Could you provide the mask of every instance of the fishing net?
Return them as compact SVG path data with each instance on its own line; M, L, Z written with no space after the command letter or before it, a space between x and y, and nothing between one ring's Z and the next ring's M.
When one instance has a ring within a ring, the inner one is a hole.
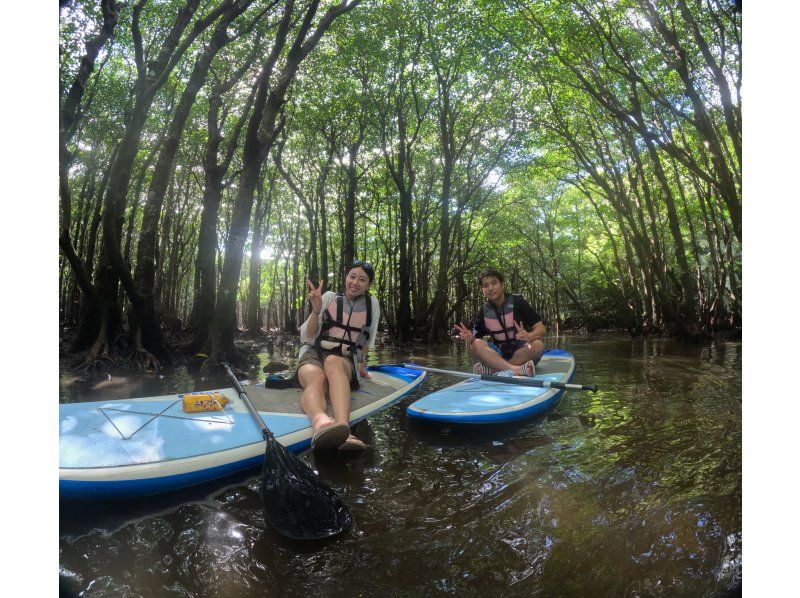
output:
M264 464L262 472L262 488L265 512L267 518L274 528L287 537L301 540L322 539L334 536L347 530L352 524L352 517L347 507L331 488L320 479L309 465L294 455L272 438L267 441Z

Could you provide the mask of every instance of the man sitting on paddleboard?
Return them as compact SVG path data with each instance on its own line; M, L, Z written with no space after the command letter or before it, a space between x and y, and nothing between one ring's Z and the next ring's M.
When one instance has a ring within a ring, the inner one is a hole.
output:
M544 351L544 345L542 339L548 332L540 317L521 295L511 295L504 293L503 275L495 269L486 269L479 274L478 279L483 294L488 301L473 319L468 327L462 322L454 327L461 339L467 342L469 349L478 360L473 369L476 374L493 374L503 370L510 371L515 375L534 376L535 368ZM485 341L480 338L488 335L491 340Z
M374 278L372 265L357 259L349 268L346 276L344 292L338 294L331 291L322 293L323 281L316 287L308 279L309 295L312 312L300 328L301 347L298 359L297 377L302 388L301 407L311 420L313 432L312 447L317 449L364 450L365 444L350 433L351 386L357 388L359 377L369 378L365 363L367 351L374 346L380 314L379 302L367 292ZM329 396L333 411L333 419L326 414L326 392Z

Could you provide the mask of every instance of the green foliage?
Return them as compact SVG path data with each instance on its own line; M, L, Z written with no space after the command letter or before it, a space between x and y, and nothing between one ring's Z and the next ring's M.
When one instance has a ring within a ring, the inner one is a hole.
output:
M439 267L447 269L453 318L465 315L481 301L473 277L487 263L507 271L515 289L528 294L550 323L621 326L636 331L673 327L675 315L693 308L697 326L709 331L737 321L740 313L741 250L733 212L741 207L741 175L735 135L740 135L741 15L722 3L711 3L708 10L659 2L651 14L645 1L528 2L521 0L449 0L445 2L374 0L339 19L302 66L284 108L285 123L276 149L307 205L275 171L271 158L265 164L274 177L262 246L267 249L261 267L261 305L300 307L313 252L320 251L321 222L325 219L328 254L322 273L337 272L342 257L344 197L350 187L348 150L360 139L356 160L356 255L378 265L377 291L392 324L398 286L399 195L387 163L399 159L397 128L400 114L415 141L410 158L415 179L413 194L414 312L420 319L429 307ZM91 162L105 170L130 110L135 71L130 6L122 11L117 34L100 59L102 70L92 78L81 130L75 141L76 163L70 185L79 194ZM183 136L172 192L187 197L183 208L196 214L184 224L196 228L202 204L209 86L199 94ZM208 85L216 84L245 63L257 43L259 60L270 46L278 8L268 11L251 31L245 24L268 4L258 1L229 30L242 35L216 57ZM77 2L62 13L60 34L62 87L74 77L85 40L100 21L94 4ZM144 168L205 39L193 45L158 96L149 115L136 168ZM441 115L445 114L456 152L448 208L452 255L440 264L439 246L444 158ZM140 18L147 54L157 52L167 24L182 2L149 3ZM237 117L244 111L258 61L223 99L222 135L230 140ZM218 228L220 253L225 250L230 204L236 192L233 176L226 187ZM193 261L187 259L182 279L185 315L191 305ZM725 169L735 182L734 198L721 186ZM713 136L725 154L715 163L708 142ZM713 66L722 72L732 93L726 100ZM696 93L709 121L705 126L690 93ZM654 19L661 18L675 39L667 39ZM330 167L322 189L317 188L322 170ZM242 137L230 171L238 168ZM680 274L687 263L693 287ZM708 45L710 56L703 53L698 39Z

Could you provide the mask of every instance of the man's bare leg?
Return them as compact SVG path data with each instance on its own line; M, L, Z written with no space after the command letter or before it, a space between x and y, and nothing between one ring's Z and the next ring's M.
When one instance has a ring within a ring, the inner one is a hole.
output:
M544 343L540 340L537 340L528 342L514 353L509 361L510 364L520 366L530 361L537 363L544 351Z
M505 360L484 341L480 339L475 339L470 346L470 350L480 362L487 366L496 370L509 370L516 375L523 375L521 367L527 360L519 364L515 364Z

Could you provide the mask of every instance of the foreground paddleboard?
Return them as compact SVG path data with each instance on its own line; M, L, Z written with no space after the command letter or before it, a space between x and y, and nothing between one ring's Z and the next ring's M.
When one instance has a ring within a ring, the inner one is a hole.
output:
M423 421L456 424L493 424L523 420L543 413L555 406L564 394L564 390L523 386L486 381L477 378L467 380L430 394L410 405L407 409L408 417ZM545 352L536 368L534 379L566 383L571 381L575 367L575 360L571 353L556 348Z
M62 499L122 499L163 493L203 483L262 465L266 445L259 428L234 388L217 390L231 401L221 411L185 412L181 395L64 404L60 404L59 461L60 495ZM300 389L267 390L262 386L246 386L245 390L278 442L295 453L310 447L312 433L310 421L299 407ZM393 404L421 383L425 376L425 372L392 365L369 367L372 379L363 379L358 390L352 393L351 425Z

